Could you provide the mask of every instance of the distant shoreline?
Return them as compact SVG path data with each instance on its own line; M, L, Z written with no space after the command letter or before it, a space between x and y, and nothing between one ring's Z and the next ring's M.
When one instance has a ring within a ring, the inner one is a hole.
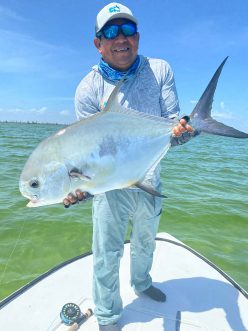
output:
M0 120L0 123L7 123L12 124L10 123L17 124L37 124L52 125L70 125L67 123L68 124L64 123L58 123L48 122L44 122L28 121L12 121L4 120Z

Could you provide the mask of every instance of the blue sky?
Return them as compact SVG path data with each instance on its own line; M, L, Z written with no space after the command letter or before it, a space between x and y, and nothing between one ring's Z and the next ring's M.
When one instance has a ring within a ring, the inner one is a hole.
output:
M0 0L0 120L7 120L70 123L75 121L73 100L76 87L79 82L99 60L99 56L93 44L95 17L98 11L111 1L91 0ZM175 0L171 1L161 0L125 0L121 3L129 6L139 21L139 29L141 36L139 54L166 59L171 65L174 72L183 115L190 113L214 72L223 59L228 55L229 58L223 70L215 96L213 110L214 118L248 132L247 116L248 105L248 0L214 0Z

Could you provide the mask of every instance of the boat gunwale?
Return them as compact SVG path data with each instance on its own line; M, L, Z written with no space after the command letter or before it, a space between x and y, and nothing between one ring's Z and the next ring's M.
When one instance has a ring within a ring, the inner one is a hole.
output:
M88 256L92 255L92 250L87 252L79 255L63 262L45 272L8 296L0 302L0 309L1 309L10 303L19 296L50 275L68 265ZM156 237L155 240L157 241L170 243L183 248L187 250L208 264L218 272L229 282L248 300L248 293L234 280L221 269L212 262L192 248L188 246L181 242L166 238ZM130 240L126 240L125 243L126 244L130 243Z

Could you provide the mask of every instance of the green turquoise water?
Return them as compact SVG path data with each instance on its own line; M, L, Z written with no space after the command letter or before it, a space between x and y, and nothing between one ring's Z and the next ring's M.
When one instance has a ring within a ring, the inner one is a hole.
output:
M163 191L168 197L164 202L160 229L173 235L198 251L220 267L239 283L244 289L248 290L248 160L248 141L214 136L200 136L183 146L171 149L162 163L162 171ZM36 145L44 138L58 130L60 126L48 124L30 124L0 123L0 282L0 299L2 299L34 278L63 261L87 251L91 248L92 225L91 218L91 201L65 210L62 205L58 205L36 208L25 208L27 202L19 193L18 185L20 173L27 158Z

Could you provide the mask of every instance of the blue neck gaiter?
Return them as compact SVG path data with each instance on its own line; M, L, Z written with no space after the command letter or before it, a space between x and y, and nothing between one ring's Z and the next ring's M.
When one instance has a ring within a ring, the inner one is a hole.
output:
M98 65L98 69L102 76L107 79L113 81L118 81L120 80L125 76L127 80L135 75L140 63L140 57L138 54L132 66L125 72L119 71L112 68L102 59L101 59L99 64Z

